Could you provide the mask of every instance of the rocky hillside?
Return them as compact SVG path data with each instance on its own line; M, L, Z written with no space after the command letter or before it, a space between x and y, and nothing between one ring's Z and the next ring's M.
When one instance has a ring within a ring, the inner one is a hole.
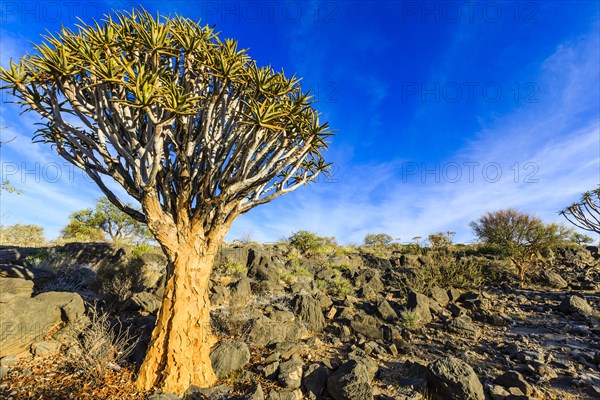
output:
M307 256L286 245L250 245L224 248L217 259L211 287L213 327L218 339L210 355L221 384L213 389L189 388L185 394L137 393L131 384L131 376L142 359L162 293L164 257L151 253L139 254L102 244L71 244L50 249L0 248L0 397L8 399L40 398L223 399L480 399L600 399L600 261L597 248L564 249L532 270L529 281L521 285L505 260L470 249L416 251L376 251L354 248L334 248Z

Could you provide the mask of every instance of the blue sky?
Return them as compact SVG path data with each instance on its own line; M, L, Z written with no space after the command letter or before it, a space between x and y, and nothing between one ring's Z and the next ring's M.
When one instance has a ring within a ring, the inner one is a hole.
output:
M333 175L240 216L230 231L228 241L250 233L258 241L275 241L301 228L336 237L340 243L360 243L366 233L384 232L404 241L438 231L456 231L456 241L469 242L474 239L467 224L487 211L511 207L537 215L548 222L562 222L556 212L600 183L600 3L593 1L253 1L174 1L162 2L105 1L81 2L0 1L0 62L2 66L26 53L46 30L53 32L62 24L73 26L78 16L87 22L113 9L128 9L140 3L151 12L176 13L216 25L222 36L236 38L261 65L269 64L304 78L304 86L314 88L318 108L336 131L327 156L334 164ZM19 115L19 107L3 103L9 97L3 92L0 116L3 139L16 138L1 149L2 176L24 192L19 196L2 194L0 204L3 224L34 223L44 226L48 239L56 236L72 211L92 206L100 191L78 171L53 154L49 146L30 142L36 119L32 114Z

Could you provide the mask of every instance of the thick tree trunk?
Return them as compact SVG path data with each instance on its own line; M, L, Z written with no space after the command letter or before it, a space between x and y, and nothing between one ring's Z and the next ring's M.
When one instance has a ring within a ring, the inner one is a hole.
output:
M211 386L216 380L209 356L213 342L210 327L210 308L208 294L208 287L213 261L215 256L214 251L205 247L186 244L176 247L169 267L163 300L145 359L141 366L137 380L138 387L143 390L149 390L153 388L161 388L164 392L179 393L184 391L192 384L204 387Z

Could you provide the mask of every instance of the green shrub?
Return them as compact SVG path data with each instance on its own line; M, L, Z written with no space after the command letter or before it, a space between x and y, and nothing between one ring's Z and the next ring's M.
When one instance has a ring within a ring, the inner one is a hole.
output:
M309 255L314 256L342 256L347 254L345 249L337 245L334 238L325 238L326 242L319 246L309 253Z
M219 265L216 272L222 275L226 276L241 277L246 276L248 271L247 267L240 262L236 260L226 257Z
M297 264L289 268L281 268L277 270L278 277L288 285L292 285L302 279L309 280L313 278L313 274L308 269L303 266Z
M291 247L286 255L286 266L292 267L296 265L299 265L302 259L302 256L297 248L293 247L292 248Z
M394 246L394 250L402 254L405 254L420 255L424 252L420 244L416 243L410 243L408 244L397 244Z
M403 323L407 328L411 329L415 329L419 326L420 326L422 322L419 313L415 310L406 310L402 312L401 313L400 318Z
M351 271L354 269L353 266L347 263L343 263L339 264L335 264L331 266L334 270L335 269L339 270L343 272L347 271Z
M317 288L326 292L332 295L338 296L342 296L349 295L354 293L354 289L352 284L350 280L341 276L336 276L330 280L326 280L318 279L315 281Z
M69 216L69 223L60 231L59 241L64 243L73 242L106 242L106 237L104 232L98 227L101 223L101 217L94 213L93 209L83 209L75 212Z
M342 256L352 254L356 254L358 253L355 245L347 245L343 246L337 245L336 251L335 251L334 255L338 256Z
M26 263L34 267L53 271L59 269L63 268L68 261L68 257L66 254L59 252L52 248L44 248L34 254L30 255L25 258Z
M346 278L339 276L341 277L335 277L330 283L330 288L333 293L339 296L349 295L354 293L354 289L352 284L350 280Z
M392 251L393 250L389 247L385 247L367 246L364 246L360 247L360 252L364 254L368 254L376 256L382 258L386 258L390 256Z
M316 287L320 290L324 292L328 292L329 287L328 283L324 280L320 279L316 279L315 282Z
M141 257L142 255L149 254L162 254L162 251L158 248L149 244L145 243L143 243L132 247L132 257L137 258Z

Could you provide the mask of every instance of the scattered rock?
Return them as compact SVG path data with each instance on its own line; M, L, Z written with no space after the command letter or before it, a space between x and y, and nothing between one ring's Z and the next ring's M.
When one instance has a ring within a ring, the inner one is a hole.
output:
M229 375L231 373L244 367L250 360L250 352L248 347L245 342L226 340L219 343L212 351L210 355L212 366L218 378L222 378Z
M485 400L482 384L471 366L457 358L449 356L444 358L436 360L427 367L428 371L428 383L442 398L450 400Z
M2 321L2 329L0 333L0 356L20 353L28 350L32 343L41 341L49 331L75 323L83 316L85 310L82 298L77 293L57 292L47 292L32 298L21 296L14 298L0 307L0 321Z
M41 285L56 278L56 274L48 270L29 266L16 265L12 264L7 264L0 260L0 277L5 278L13 278L30 281L37 285ZM1 251L11 251L11 249L6 249Z
M459 305L453 303L448 306L448 309L454 317L458 317L462 315L466 315L467 314L467 310Z
M388 301L384 299L380 299L377 304L377 311L380 317L385 321L389 322L393 322L397 320L398 316L396 312L392 307Z
M279 361L274 361L264 366L263 371L265 378L270 379L276 379L277 377L277 373L279 369L279 365L280 365Z
M279 365L278 381L284 388L293 389L298 389L301 385L303 373L303 366L304 364L301 358L295 353L289 360L284 362Z
M271 343L292 342L299 340L304 339L309 337L307 329L301 324L295 321L288 321L274 320L264 316L253 320L247 335L248 341L254 345L263 347Z
M192 400L219 399L223 399L229 397L228 394L232 392L232 388L224 384L218 386L206 388L201 388L195 385L191 385L184 393L183 400Z
M398 359L429 360L444 352L451 355L463 354L466 359L480 360L471 341L479 339L485 331L486 339L477 343L477 350L490 355L476 372L486 378L485 393L488 399L560 398L566 385L594 398L600 393L600 381L595 373L600 361L600 352L596 350L600 329L595 318L598 314L600 279L599 260L589 252L569 249L570 263L561 258L543 268L540 276L551 291L531 286L526 290L514 289L500 277L497 284L486 286L487 293L474 288L465 293L453 288L432 287L426 293L410 293L404 309L399 302L406 297L407 278L425 263L433 263L432 257L401 254L409 249L393 250L389 258L374 257L321 255L298 260L311 276L294 283L281 280L278 271L285 267L288 250L271 246L248 245L235 248L226 245L226 251L240 254L228 255L248 268L248 275L236 280L217 274L211 280L211 305L221 306L219 318L227 318L228 306L241 306L244 311L225 334L233 335L244 329L243 342L227 340L214 347L211 358L216 374L222 380L236 370L235 381L255 384L244 393L233 396L228 386L209 389L190 388L185 398L282 399L422 399L427 387L436 399L482 399L481 383L470 366L452 356L433 362L416 376ZM49 285L39 286L44 273L28 267L0 265L0 319L4 328L0 334L0 376L9 373L0 384L0 398L16 376L35 374L32 369L21 369L21 360L13 371L16 361L14 355L27 349L40 358L67 348L89 324L81 299L76 294L49 292L32 298L32 293L50 289L60 275L46 274ZM145 343L138 351L143 355L161 298L158 294L165 282L162 271L160 279L145 279L127 305L116 309L136 333L142 331ZM326 281L343 276L354 284L352 294L329 297L315 279ZM459 257L470 257L496 271L504 261L494 255L476 256L467 248ZM401 315L407 321L413 320L430 324L418 330L398 322L400 309L416 311ZM96 253L79 244L77 260L89 259L95 265L99 264ZM248 345L265 350L251 367ZM81 292L86 301L95 296L96 286L84 284ZM156 393L147 398L154 400L181 399L176 395ZM269 381L268 397L258 382L264 375ZM10 344L21 332L25 333L22 344ZM512 370L492 379L507 367ZM28 397L18 390L15 398ZM14 259L27 264L22 255ZM74 269L88 267L73 264ZM375 379L379 364L382 369Z
M341 365L327 380L327 392L336 400L368 400L373 399L373 389L371 385L371 381L374 377L376 371L371 368L365 363L352 359Z
M525 395L531 395L533 391L531 386L519 372L513 371L508 371L496 378L494 382L498 385L500 385L506 388L517 388Z
M156 312L161 306L161 301L155 294L147 292L140 292L135 294L124 304L123 308L128 310L141 311L152 313Z
M461 296L461 291L455 288L450 288L447 290L447 294L450 302L454 302L458 301Z
M429 307L430 311L431 312L437 315L441 315L444 313L444 309L435 301L431 299L428 299L429 303Z
M266 315L272 320L278 322L292 322L296 320L294 313L288 310L280 309L279 307L275 308L268 305L265 310Z
M421 323L426 324L432 321L432 316L430 312L429 305L429 299L425 295L418 293L414 292L410 292L408 296L407 305L407 309L414 310L417 314L419 318Z
M351 322L351 326L354 331L363 335L368 338L375 339L379 339L383 338L381 327L381 322L376 318L365 313L361 312L362 313L357 314Z
M402 254L399 261L401 266L404 267L409 267L414 268L419 267L420 263L419 262L419 257L418 255L410 254Z
M510 396L510 394L506 389L499 385L495 385L491 384L488 387L488 391L492 399L493 400L503 400L508 396Z
M560 274L550 270L543 270L542 275L544 281L547 285L553 288L559 289L563 289L568 287L568 283L562 278Z
M326 317L328 320L332 320L336 315L337 313L337 309L335 307L331 307L331 309L327 312Z
M308 366L304 374L303 381L303 385L307 392L307 398L319 400L323 398L323 392L326 386L329 375L329 369L321 364L316 363Z
M231 303L237 306L242 306L248 304L251 299L252 291L250 281L248 278L243 278L231 285L230 289Z
M453 332L459 335L473 340L477 340L481 335L481 331L478 326L473 323L471 318L465 315L462 315L457 317L450 321L448 325L448 329Z
M228 304L230 300L230 292L228 288L222 285L214 285L212 288L212 293L210 297L210 302L212 306L218 307L223 306Z
M450 302L450 298L448 295L447 291L439 287L435 286L431 288L431 299L435 300L438 304L444 307Z
M260 383L256 383L246 390L242 396L239 396L239 400L264 400L265 397L264 394L262 387Z
M55 340L51 340L49 341L45 341L34 343L31 347L31 351L36 358L43 358L58 354L60 350L61 343Z
M580 318L585 318L591 316L593 313L593 309L586 300L582 297L576 295L572 295L564 299L561 303L559 307L560 311L574 316Z
M5 367L11 367L17 364L17 360L15 355L8 355L3 357L0 360L0 366Z
M150 395L145 399L148 400L181 400L181 397L178 396L174 394L168 393L156 393L151 395Z
M325 318L322 311L320 302L311 296L307 295L297 295L293 301L293 308L294 312L299 318L299 319L305 323L312 332L321 332L325 326Z
M34 285L33 281L29 280L22 279L16 278L8 278L0 277L0 303L7 303L17 297L23 297L30 298L33 292Z
M273 390L269 393L268 399L273 400L301 400L303 399L302 392L300 389L295 389L293 390L283 390L279 391Z
M377 296L377 294L382 293L385 287L381 279L380 275L379 270L373 269L364 269L355 279L355 285L362 290L363 297L369 299Z

